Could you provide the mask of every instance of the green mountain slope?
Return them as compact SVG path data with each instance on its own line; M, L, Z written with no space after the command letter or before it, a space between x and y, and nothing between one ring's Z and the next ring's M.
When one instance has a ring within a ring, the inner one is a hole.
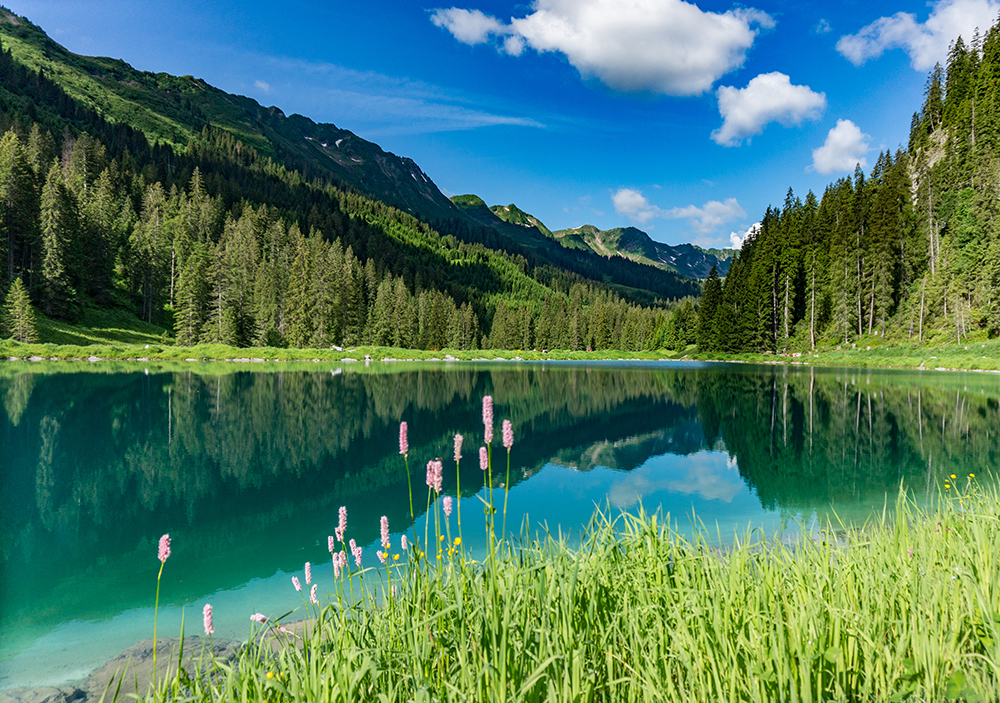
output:
M566 248L591 250L602 256L618 256L640 263L651 265L692 279L705 279L714 265L720 276L726 276L735 251L730 249L716 249L706 250L691 244L669 245L652 240L646 233L633 227L619 228L603 231L591 225L585 225L576 228L556 231L551 235Z
M197 140L206 123L227 131L260 154L300 171L305 176L331 178L370 194L401 210L423 216L454 216L453 208L425 173L410 159L399 157L332 124L319 124L299 115L286 116L276 107L264 108L252 99L223 92L194 77L139 71L119 59L78 56L53 41L38 27L6 10L0 10L0 40L16 61L52 79L73 99L95 110L111 122L127 124L142 132L151 143L165 142L183 150Z
M491 212L506 222L527 228L533 227L546 236L552 238L552 233L540 220L529 214L521 210L514 203L506 206L495 205L490 208Z
M413 160L387 152L351 132L329 124L318 124L300 115L285 116L279 108L262 106L252 99L225 93L197 78L139 71L117 59L77 56L53 41L37 26L5 9L0 9L0 40L15 62L43 75L61 88L74 102L92 110L112 124L125 125L141 133L152 144L166 145L180 153L198 153L204 145L207 127L223 131L267 160L307 181L318 179L345 189L356 190L426 222L442 234L525 257L532 266L551 266L616 287L622 294L638 291L638 301L698 294L688 282L638 268L625 261L610 261L579 252L569 255L539 232L507 223L497 217L455 207Z

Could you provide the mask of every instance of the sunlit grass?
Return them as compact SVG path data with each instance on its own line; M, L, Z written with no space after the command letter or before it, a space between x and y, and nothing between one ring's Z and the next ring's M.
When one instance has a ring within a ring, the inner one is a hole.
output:
M230 701L485 700L716 701L775 701L996 700L1000 692L1000 496L995 489L979 490L971 476L951 479L935 509L918 508L901 493L892 516L878 515L861 528L834 525L791 543L776 542L750 531L724 549L703 533L687 540L655 515L597 516L575 547L557 535L499 543L495 563L463 560L460 550L413 551L364 579L344 576L325 597L330 604L307 613L312 621L304 641L264 624L232 666L219 664L216 674L188 682L176 677L149 698L153 700ZM294 644L273 651L272 635Z

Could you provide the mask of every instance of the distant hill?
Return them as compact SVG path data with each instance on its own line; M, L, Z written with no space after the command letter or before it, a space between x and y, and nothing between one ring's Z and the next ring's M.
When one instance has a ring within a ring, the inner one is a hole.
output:
M713 265L720 276L726 276L736 250L728 249L704 249L692 244L669 245L654 241L644 232L634 227L618 228L602 231L591 225L584 225L576 228L561 230L551 233L566 248L591 250L602 256L620 256L636 262L651 265L687 277L701 280L707 277Z
M495 215L506 222L528 228L533 227L537 229L546 236L551 238L553 236L551 231L537 218L521 210L513 204L505 206L496 205L489 208Z

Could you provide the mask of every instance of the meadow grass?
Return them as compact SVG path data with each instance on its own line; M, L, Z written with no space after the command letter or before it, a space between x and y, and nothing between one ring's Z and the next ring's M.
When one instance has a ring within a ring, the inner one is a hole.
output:
M980 489L970 477L950 482L933 508L919 507L902 492L894 506L858 528L839 525L784 543L750 530L723 548L703 530L688 540L657 515L597 515L578 543L553 535L497 542L495 553L481 564L464 557L460 548L432 537L430 552L417 546L382 569L342 575L324 607L303 602L311 620L304 637L278 631L276 621L260 625L234 664L218 664L202 677L174 677L147 698L151 701L247 702L318 701L888 701L998 700L1000 688L1000 497L995 488ZM274 648L274 636L290 645Z

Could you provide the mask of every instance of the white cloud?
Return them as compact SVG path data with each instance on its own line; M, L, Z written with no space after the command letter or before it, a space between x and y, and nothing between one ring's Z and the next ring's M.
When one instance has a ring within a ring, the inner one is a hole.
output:
M746 216L745 212L734 197L721 201L709 201L701 206L690 205L685 207L676 207L665 210L649 202L640 191L629 188L621 188L612 195L612 201L616 212L620 215L627 217L635 223L644 225L654 218L671 219L687 219L695 232L706 234L715 232L727 221Z
M735 198L729 198L724 201L709 201L700 207L690 205L682 208L676 207L664 212L662 216L668 219L688 219L694 231L703 234L715 232L726 222L733 219L746 217L746 213Z
M435 25L446 29L454 35L456 39L466 44L473 45L486 42L491 35L507 33L502 23L494 17L489 16L478 10L469 10L453 7L449 9L436 9L431 16L431 20Z
M448 30L460 41L469 44L483 43L491 35L503 40L500 45L505 52L517 56L528 46L538 52L560 52L585 78L595 78L614 90L625 92L649 91L672 95L698 95L710 89L721 76L742 66L760 28L773 28L774 19L759 10L743 8L720 13L707 12L683 0L536 0L529 15L504 23L479 11L456 8L434 10L430 18L435 24Z
M868 165L864 155L870 150L869 143L870 135L865 134L852 121L840 119L829 132L823 145L812 152L813 158L812 168L819 173L826 174L837 172L852 171L859 163L863 169Z
M752 224L745 232L731 232L729 236L730 248L739 250L748 237L758 232L760 228L761 224L760 222Z
M842 36L836 45L839 52L856 66L860 66L870 59L877 58L886 50L898 48L904 49L910 57L912 68L921 71L929 70L937 62L945 63L949 44L960 35L969 43L977 26L984 32L993 24L1000 10L1000 0L939 0L931 4L932 10L926 22L918 24L915 13L899 12L889 17L881 17L852 35Z
M822 17L812 30L817 34L824 34L828 33L832 31L832 27L828 20Z
M266 82L261 80L257 80L254 82L254 86L266 94L270 92L271 86Z
M788 76L779 72L757 75L742 89L724 86L717 90L719 109L724 121L721 127L712 133L712 139L722 146L737 146L745 139L761 133L768 123L776 121L787 127L800 124L805 120L818 118L826 108L826 94L813 92L808 86L792 85Z
M612 200L615 210L619 214L627 217L634 222L645 224L652 219L662 215L662 210L658 207L650 204L644 196L637 190L626 188L621 188L612 195Z

